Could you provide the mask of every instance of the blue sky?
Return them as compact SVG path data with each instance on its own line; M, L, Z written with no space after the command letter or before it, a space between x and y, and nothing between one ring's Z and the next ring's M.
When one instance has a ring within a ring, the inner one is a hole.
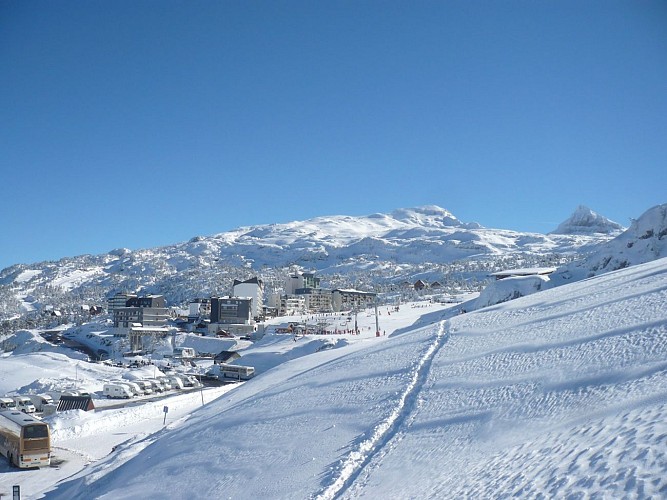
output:
M321 215L363 215L428 204L441 205L463 221L507 229L549 232L582 204L624 225L654 205L667 202L667 3L663 1L442 1L438 2L346 1L115 1L41 2L1 0L0 7L0 163L4 188L0 203L0 267L127 247L133 249L161 246L246 225L293 221Z

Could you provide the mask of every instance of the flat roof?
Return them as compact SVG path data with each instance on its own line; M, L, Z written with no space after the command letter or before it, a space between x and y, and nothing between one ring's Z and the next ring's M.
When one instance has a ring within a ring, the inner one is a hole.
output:
M524 268L505 270L497 272L491 274L491 276L522 276L551 274L558 268L552 267L535 267L533 268Z

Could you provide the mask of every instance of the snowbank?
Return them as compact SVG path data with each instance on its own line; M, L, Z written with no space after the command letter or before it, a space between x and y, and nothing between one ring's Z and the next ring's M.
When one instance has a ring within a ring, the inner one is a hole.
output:
M491 283L482 291L477 299L467 306L467 310L474 310L505 302L533 294L546 288L549 278L545 276L537 275L533 276L526 276L508 277Z

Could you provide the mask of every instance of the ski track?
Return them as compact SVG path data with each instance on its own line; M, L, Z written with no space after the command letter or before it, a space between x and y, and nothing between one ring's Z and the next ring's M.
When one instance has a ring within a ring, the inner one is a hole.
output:
M341 496L355 481L375 456L379 454L398 432L403 425L408 422L418 400L418 396L428 376L433 359L449 337L446 321L444 320L439 322L436 335L431 345L421 358L413 373L411 381L405 389L394 409L386 419L375 427L373 434L359 444L356 450L352 451L344 458L339 461L337 477L333 478L329 485L314 496L318 500L329 500Z

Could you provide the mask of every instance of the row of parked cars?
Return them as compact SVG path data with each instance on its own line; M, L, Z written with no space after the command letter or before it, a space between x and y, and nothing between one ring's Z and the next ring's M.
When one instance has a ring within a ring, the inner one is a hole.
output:
M179 374L177 375L162 376L151 379L139 380L114 380L104 384L102 394L108 398L129 399L138 396L148 395L156 393L162 393L174 389L182 390L186 388L201 387L200 383L194 376Z

